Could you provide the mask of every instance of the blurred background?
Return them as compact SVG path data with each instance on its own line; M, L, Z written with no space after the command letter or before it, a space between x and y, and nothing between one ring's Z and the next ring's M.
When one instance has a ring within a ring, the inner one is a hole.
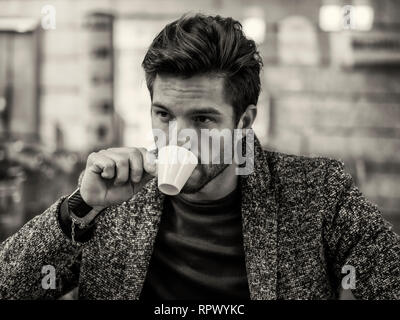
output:
M12 234L24 223L50 206L59 196L70 193L75 189L79 173L83 170L88 152L111 146L149 146L152 142L150 119L150 101L140 64L151 41L164 25L188 11L231 16L242 23L246 34L257 41L265 65L262 75L262 92L258 107L258 117L254 129L265 148L298 155L325 156L343 160L348 171L366 197L378 205L387 220L400 232L400 26L400 1L388 0L354 1L288 0L112 0L41 1L37 0L0 0L0 242Z

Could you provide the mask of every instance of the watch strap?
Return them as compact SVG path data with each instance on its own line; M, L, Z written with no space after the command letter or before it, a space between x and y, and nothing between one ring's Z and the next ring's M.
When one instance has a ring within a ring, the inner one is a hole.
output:
M71 213L75 216L79 218L82 218L88 214L93 208L86 203L83 199L80 193L80 189L78 187L68 198L68 208Z
M93 236L95 228L95 220L92 216L92 220L85 228L80 228L78 224L73 223L70 210L68 208L68 196L64 201L63 199L59 212L59 218L58 216L60 227L66 236L72 240L72 235L74 238L73 243L77 241L79 243L84 243L90 240ZM89 218L95 210L91 210L93 211L84 218L89 220ZM74 225L74 232L72 232L72 225Z

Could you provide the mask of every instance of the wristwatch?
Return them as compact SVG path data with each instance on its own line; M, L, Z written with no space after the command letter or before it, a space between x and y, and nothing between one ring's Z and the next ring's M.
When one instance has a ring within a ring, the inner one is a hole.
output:
M78 187L68 198L67 202L68 206L68 210L71 220L71 237L73 244L78 244L75 240L75 225L78 225L80 229L84 229L88 227L91 223L98 213L90 206L84 201L80 193L80 189Z
M80 193L80 188L77 188L68 198L68 207L69 211L75 215L80 218L82 218L88 214L93 208L86 203L83 199Z

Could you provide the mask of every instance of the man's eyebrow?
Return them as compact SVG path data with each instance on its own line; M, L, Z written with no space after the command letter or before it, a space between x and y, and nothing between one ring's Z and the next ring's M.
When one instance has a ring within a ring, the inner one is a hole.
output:
M187 112L191 115L195 115L202 114L200 115L209 114L218 115L222 115L220 111L214 108L210 107L206 108L201 108Z
M208 114L212 115L221 116L222 114L218 109L211 107L206 107L204 108L200 108L193 110L188 111L187 114L192 115L203 115ZM166 107L165 106L158 103L154 103L153 102L152 107L155 107L163 109L171 113L171 111Z
M153 103L152 106L153 107L155 107L163 109L169 112L171 111L166 107L162 105L157 103Z

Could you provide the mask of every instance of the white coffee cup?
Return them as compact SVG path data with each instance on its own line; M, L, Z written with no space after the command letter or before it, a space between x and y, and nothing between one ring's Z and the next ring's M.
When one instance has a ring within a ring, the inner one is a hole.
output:
M191 175L198 163L198 159L192 152L185 148L174 145L169 145L161 148L158 152L157 166L158 176L158 187L161 192L168 195L175 195L179 194L181 190Z

